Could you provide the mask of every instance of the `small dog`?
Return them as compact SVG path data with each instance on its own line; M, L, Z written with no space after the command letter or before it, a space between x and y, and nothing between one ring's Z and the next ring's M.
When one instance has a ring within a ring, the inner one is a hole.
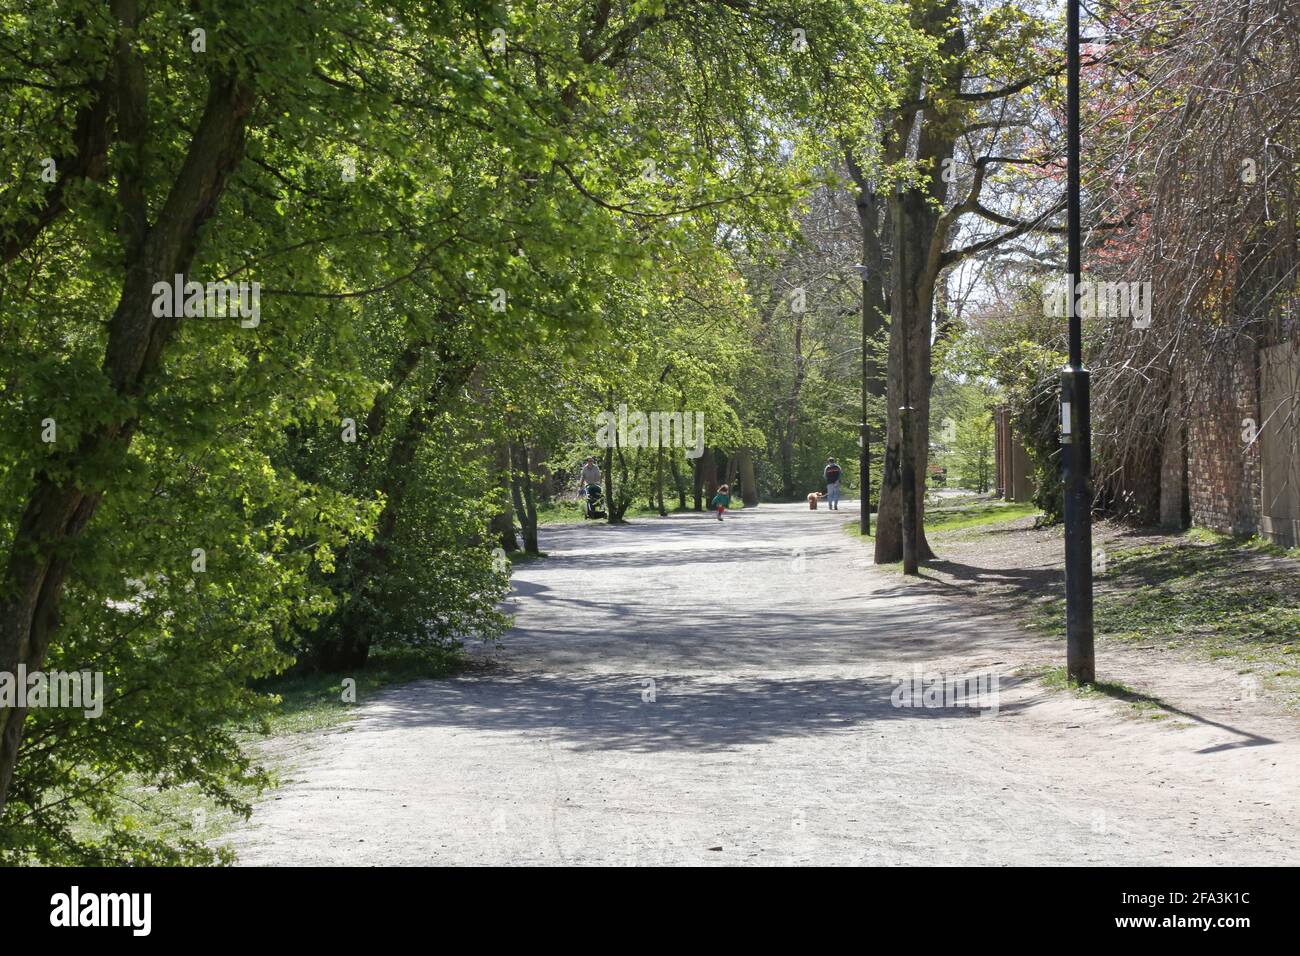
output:
M808 493L807 498L809 509L815 511L818 507L818 500L826 497L825 493L818 492Z

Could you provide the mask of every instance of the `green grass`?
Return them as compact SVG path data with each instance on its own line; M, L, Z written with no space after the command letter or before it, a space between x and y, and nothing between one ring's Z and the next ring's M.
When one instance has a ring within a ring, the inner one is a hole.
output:
M943 508L927 508L925 514L925 532L950 531L1001 523L1040 513L1031 503L1003 503L979 497L968 504L960 504ZM863 536L860 532L858 522L846 523L841 530L850 537L874 539L876 517L873 513L872 535Z
M1200 544L1213 545L1234 545L1248 548L1252 551L1261 554L1300 560L1300 547L1289 549L1283 548L1265 538L1257 536L1249 539L1235 538L1230 535L1203 528L1192 528L1183 535L1184 541Z
M1094 629L1102 639L1186 649L1204 658L1232 662L1261 687L1277 692L1287 707L1300 706L1300 549L1283 549L1260 539L1243 540L1196 528L1183 535L1166 538L1155 544L1127 547L1106 544L1105 569L1095 572ZM992 526L1038 513L1031 503L1006 504L984 500L926 512L926 532L935 533ZM1055 636L1065 632L1064 598L1059 587L1045 592L1024 586L1004 591L997 600L1024 616L1027 625ZM1117 685L1098 685L1097 692L1140 697ZM843 532L859 539L856 524L845 524ZM901 574L901 562L881 567Z
M1039 510L1034 504L1024 502L1006 503L984 499L974 503L939 509L927 510L925 516L925 528L927 532L951 531L1000 523L1038 514Z
M1095 612L1098 628L1117 638L1174 637L1226 638L1295 653L1300 643L1300 575L1294 567L1274 567L1249 560L1264 553L1249 543L1228 540L1206 545L1177 539L1169 543L1107 552L1105 571L1096 576L1098 587ZM1042 609L1052 627L1059 626L1064 614L1063 599L1059 598Z
M1104 696L1129 704L1134 716L1143 716L1153 720L1165 719L1171 715L1165 710L1165 704L1157 698L1139 692L1123 684L1103 681L1081 684L1068 678L1066 667L1063 665L1038 671L1028 670L1023 674L1038 679L1044 687L1055 690L1069 690L1077 696L1086 699Z
M536 508L538 526L571 523L580 523L584 521L582 506L580 502L567 502L563 503L551 502L540 503Z
M998 524L1037 514L1039 509L1028 503L1004 503L978 497L970 503L936 509L927 509L925 515L925 529L927 533L952 531ZM872 535L862 535L857 521L847 522L840 529L847 535L860 541L872 541L875 536L876 518L873 514ZM901 561L878 566L901 573L902 567Z
M861 533L859 521L845 522L841 528L842 532L854 538L861 540L874 540L875 535L874 532L876 527L875 518L873 514L871 524L872 532L865 535Z
M1256 674L1264 684L1293 693L1300 690L1300 572L1289 553L1270 545L1195 531L1156 545L1107 550L1105 569L1095 575L1094 611L1096 632L1109 638L1130 643L1160 643L1169 648L1185 647L1209 659L1238 661L1244 673ZM1038 604L1032 623L1036 628L1059 633L1064 629L1064 599L1056 595Z
M926 492L925 505L927 511L943 507L964 507L977 503L990 501L988 495L972 491L967 494L955 497L950 496L942 497Z

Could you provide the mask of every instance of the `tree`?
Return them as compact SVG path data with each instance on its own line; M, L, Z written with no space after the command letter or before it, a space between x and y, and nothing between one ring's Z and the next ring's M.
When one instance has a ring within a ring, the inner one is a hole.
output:
M887 432L875 550L877 564L932 557L924 532L924 501L915 484L927 471L934 296L944 270L1002 244L1047 227L1050 218L1063 207L1057 197L1039 199L1038 209L1016 214L1013 201L1005 211L985 191L997 183L999 170L1051 167L1050 126L1041 116L1036 119L1026 92L1053 74L1050 52L1039 47L1047 25L1009 3L989 8L968 7L954 0L926 0L913 5L913 26L933 41L934 55L912 59L897 78L903 101L876 130L877 138L855 147L851 155L860 189L880 181L891 186L888 217L891 247L889 292L890 332L887 378ZM906 403L912 410L907 431L898 410ZM1039 130L1037 153L1023 132ZM1016 189L1032 196L1040 189L1021 182ZM904 541L904 528L914 528L915 541ZM949 185L953 184L958 201L949 204ZM993 230L967 225L969 216Z
M25 381L4 433L21 437L5 448L4 595L0 610L0 670L92 663L108 673L113 695L94 730L68 728L49 712L0 707L0 806L8 851L83 862L116 855L164 860L171 851L119 825L112 789L128 773L197 786L223 803L240 806L232 787L255 778L226 721L256 718L267 706L245 683L287 666L288 623L320 616L329 599L310 579L310 570L375 518L366 504L320 489L276 465L287 429L324 420L348 389L342 367L324 376L301 360L309 322L344 317L342 285L381 259L392 193L362 188L355 208L345 211L335 144L347 143L367 157L400 157L402 144L373 122L380 94L328 82L355 52L343 35L356 28L378 40L393 27L385 15L349 4L319 4L309 12L274 5L226 4L223 9L114 0L106 18L98 4L69 3L56 10L7 15L6 76L26 76L3 106L10 119L44 134L6 142L3 165L15 171L0 228L5 244L0 282L17 348L7 356L6 381ZM256 307L249 316L192 296L180 311L156 290L177 275L230 280L256 277L266 293L262 316L252 287L240 305ZM109 824L102 844L82 842L69 831L73 810L86 805ZM55 425L48 443L32 440L31 413L40 409ZM20 768L18 756L27 724L37 726ZM330 306L304 308L303 286ZM451 38L425 35L433 47L451 48ZM465 73L468 100L482 78ZM41 51L17 67L15 50ZM191 843L184 851L202 859L212 853ZM414 148L403 157L420 169Z

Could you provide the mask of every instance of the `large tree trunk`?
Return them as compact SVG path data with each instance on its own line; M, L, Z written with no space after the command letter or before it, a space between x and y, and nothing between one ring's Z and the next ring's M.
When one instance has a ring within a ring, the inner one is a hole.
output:
M180 169L154 223L150 226L143 173L148 129L146 76L132 38L138 15L134 0L115 0L112 13L123 27L114 56L118 90L118 133L124 165L118 176L125 275L120 298L110 322L103 371L116 395L132 400L149 394L163 354L180 320L152 315L153 284L161 278L188 272L197 252L200 230L215 210L233 170L242 158L248 116L254 101L252 88L244 81L220 75L212 79L204 111ZM71 562L72 542L79 538L120 469L137 426L136 420L115 417L88 430L37 475L15 532L5 565L0 610L0 671L14 672L20 664L39 671L58 624L59 608ZM0 707L0 811L5 803L20 748L26 710ZM87 479L87 472L107 477L95 482Z
M782 497L788 499L794 497L793 460L793 422L787 419L782 425L779 443L779 457L781 476Z
M934 557L924 533L924 482L928 461L928 428L932 375L930 367L930 333L934 279L927 255L938 215L928 206L923 190L907 190L893 198L894 253L891 307L889 368L887 378L887 436L875 544L875 562L881 564L903 560L902 521L903 507L901 430L899 412L904 398L902 354L907 353L910 378L909 399L912 409L912 442L916 484L917 560L927 560ZM908 329L906 348L902 339L902 329Z
M945 110L942 98L931 93L924 109L897 113L889 135L885 159L892 163L904 158L915 140L915 158L924 172L915 184L892 195L890 202L891 261L890 298L890 336L887 381L887 434L875 547L875 563L891 563L903 559L903 470L899 408L905 398L911 405L911 469L915 476L915 558L920 562L934 557L924 533L924 489L928 463L930 397L933 380L931 369L931 329L935 286L940 275L954 211L940 213L948 194L942 171L951 158L961 127ZM941 40L941 50L951 58L935 77L914 76L904 98L916 99L927 86L953 92L962 89L961 54L966 47L963 31L951 27L959 12L957 0L940 0L921 9L923 30ZM904 388L904 355L908 380Z
M611 436L613 440L607 443L605 455L605 467L604 474L607 523L614 524L623 523L625 513L632 500L626 496L628 480L625 456L619 441L617 429L610 428ZM620 481L615 485L613 473L616 449L621 470ZM607 395L607 407L614 408L614 394L611 388ZM623 489L624 499L620 500L615 494L616 489Z
M712 448L710 460L705 475L706 506L710 504L718 489L725 481L726 458L724 453L718 448ZM720 465L719 456L723 457Z
M617 439L617 428L610 427L610 439L606 443L603 474L605 505L607 522L612 524L621 519L621 515L615 516L615 507L613 473L613 449ZM606 407L613 408L613 393L612 389L608 391Z
M703 499L706 508L710 507L710 503L715 495L720 482L718 478L717 448L705 448L705 453L702 459L702 471Z
M527 532L525 536L525 552L535 555L540 554L539 545L537 512L530 458L531 450L525 447L524 497L527 521Z
M66 198L69 187L75 190L82 180L102 181L109 171L107 162L112 130L112 111L117 95L117 89L110 72L87 84L91 96L77 112L72 130L66 141L73 143L73 152L53 155L58 175L48 192L43 203L29 219L17 223L12 232L0 240L0 265L7 264L27 249L52 221L58 218L67 208ZM79 34L87 27L83 16L74 18L73 30ZM49 136L52 142L65 142L64 136Z

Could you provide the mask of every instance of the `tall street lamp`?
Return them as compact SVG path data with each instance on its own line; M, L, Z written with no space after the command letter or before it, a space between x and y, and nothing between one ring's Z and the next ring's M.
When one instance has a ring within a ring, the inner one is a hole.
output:
M1063 458L1067 637L1067 678L1081 684L1095 682L1091 545L1091 514L1092 498L1089 372L1083 367L1079 299L1081 290L1080 125L1080 0L1067 0L1067 216L1068 252L1066 297L1069 327L1068 363L1061 373L1061 438Z

